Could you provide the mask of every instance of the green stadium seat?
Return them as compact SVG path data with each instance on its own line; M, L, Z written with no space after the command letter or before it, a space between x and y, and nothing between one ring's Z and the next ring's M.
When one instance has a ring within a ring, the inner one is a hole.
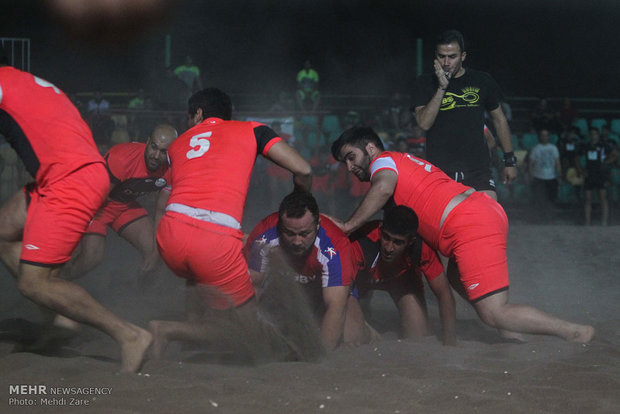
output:
M590 126L593 127L597 128L600 132L602 126L607 124L607 122L605 119L601 118L593 118L590 123Z
M620 135L620 118L616 118L611 120L610 127L611 132Z
M531 133L524 133L521 138L521 142L523 149L528 150L528 151L533 148L537 143L538 145L538 138L537 134Z
M578 127L580 131L580 135L587 136L588 131L589 127L587 120L584 118L576 118L573 123L572 126Z
M549 142L552 144L557 145L558 139L559 141L559 136L556 134L550 134L549 137Z

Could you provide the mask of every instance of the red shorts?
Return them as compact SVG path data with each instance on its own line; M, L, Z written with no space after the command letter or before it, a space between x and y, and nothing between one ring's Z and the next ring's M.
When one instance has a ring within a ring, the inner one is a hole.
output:
M72 253L79 242L89 223L107 196L110 184L108 174L105 166L103 162L89 164L80 168L66 177L61 181L42 187L35 184L27 186L25 190L28 200L27 215L23 235L22 251L20 258L22 262L33 264L55 266L69 261Z
M453 209L444 222L441 231L439 245L440 252L446 256L455 258L460 274L460 279L470 301L477 301L500 291L508 289L509 285L508 270L506 251L508 228L508 221L505 213L501 206L484 193L475 192Z
M110 226L116 233L120 233L124 228L135 221L144 217L148 217L147 211L138 203L134 201L126 203L116 201L108 200L98 211L86 230L86 234L98 234L105 237L107 233L107 226Z
M242 254L242 235L240 231L191 218L175 212L167 212L160 221L157 231L157 243L161 257L172 271L178 276L201 285L214 287L213 291L205 290L207 305L215 309L225 309L242 305L254 296L254 289L250 279L247 263Z

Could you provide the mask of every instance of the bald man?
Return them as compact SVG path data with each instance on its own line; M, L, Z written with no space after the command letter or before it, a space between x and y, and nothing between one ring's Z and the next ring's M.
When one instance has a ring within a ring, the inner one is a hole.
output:
M103 259L108 226L135 247L141 254L142 260L138 275L138 282L143 281L154 269L159 257L155 241L155 232L156 224L163 213L157 209L154 220L150 217L144 207L137 202L137 198L152 192L156 192L169 185L170 175L167 154L168 147L177 136L177 132L171 125L162 124L155 127L146 143L133 142L119 144L112 147L104 157L111 182L111 188L108 198L101 207L89 225L81 241L80 250L65 273L65 277L70 279L81 276L98 265Z

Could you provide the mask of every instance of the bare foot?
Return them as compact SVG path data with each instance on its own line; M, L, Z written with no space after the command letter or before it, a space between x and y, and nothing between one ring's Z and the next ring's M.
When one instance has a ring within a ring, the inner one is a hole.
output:
M527 342L526 338L523 334L516 332L502 329L498 329L499 332L502 337L508 339L515 340L519 342L523 343Z
M566 338L568 341L582 343L587 343L591 341L595 333L595 329L589 325L576 325L575 329L570 337Z
M150 321L148 325L153 337L153 341L151 349L151 355L153 359L161 359L166 348L168 344L168 340L162 331L162 321Z
M126 373L132 373L137 371L140 367L143 361L146 352L153 340L153 336L147 331L134 325L130 325L135 332L135 336L130 340L121 343L121 372Z

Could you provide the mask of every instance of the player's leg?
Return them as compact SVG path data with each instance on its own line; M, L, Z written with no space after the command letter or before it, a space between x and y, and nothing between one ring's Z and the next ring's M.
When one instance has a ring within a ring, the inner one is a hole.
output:
M153 335L152 356L156 359L161 359L170 341L184 341L207 344L211 343L226 344L230 346L239 346L243 334L249 333L243 329L253 325L255 329L258 325L256 314L256 299L253 298L232 310L213 311L210 318L192 319L185 321L172 321L154 320L149 322L149 329ZM253 345L258 345L255 341Z
M153 221L149 216L144 216L132 222L121 229L119 235L125 239L137 249L141 255L142 259L137 281L141 281L154 271L158 263L159 256L154 237L155 231Z
M22 236L27 214L26 196L24 190L20 188L0 209L0 259L5 265L13 276L17 278L19 263L19 259L22 248Z
M104 256L106 239L105 235L96 233L87 233L82 238L79 246L75 255L62 271L62 277L68 280L72 280L83 277L85 275L91 270L98 266L103 260Z
M587 226L591 225L592 202L592 190L590 189L586 189L584 193L585 197L585 205L584 209L585 219L585 225Z
M601 207L602 222L601 220L602 226L606 226L608 223L608 218L609 212L607 194L606 188L602 186L599 190L599 199Z
M23 295L38 304L44 306L73 320L93 326L101 330L116 340L121 347L121 372L134 372L139 368L146 350L150 345L152 338L149 332L119 318L100 304L78 285L58 277L60 267L38 266L21 262L18 280L18 288Z
M474 303L474 307L483 322L498 329L502 329L514 332L530 334L543 334L557 336L570 341L585 343L589 342L594 334L594 327L587 325L581 325L562 320L532 307L508 303L508 291L501 291Z

